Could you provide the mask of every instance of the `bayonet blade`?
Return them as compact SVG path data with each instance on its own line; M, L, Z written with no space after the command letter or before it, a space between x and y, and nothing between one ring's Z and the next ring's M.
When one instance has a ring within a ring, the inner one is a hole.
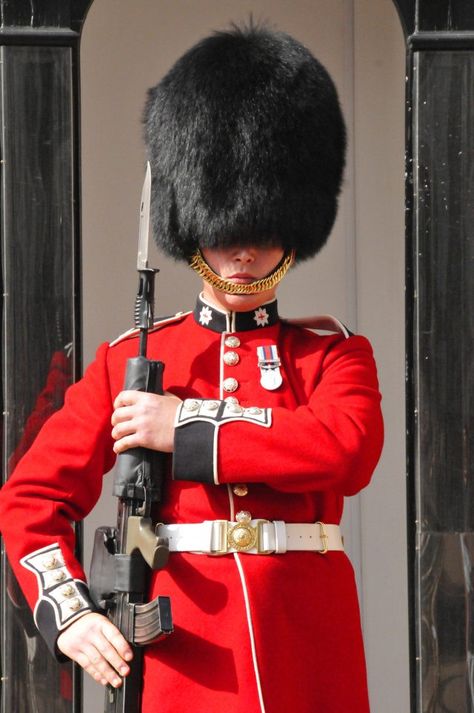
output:
M137 270L143 270L148 268L148 255L150 232L150 212L151 190L151 172L150 163L148 162L142 191L140 209L139 234L137 265Z

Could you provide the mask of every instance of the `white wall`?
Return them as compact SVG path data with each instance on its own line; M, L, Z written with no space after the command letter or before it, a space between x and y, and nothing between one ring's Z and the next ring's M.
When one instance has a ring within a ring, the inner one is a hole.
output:
M404 277L404 113L405 59L401 28L391 3L378 0L357 0L354 27L355 46L354 63L355 169L356 177L355 206L358 327L362 333L370 334L379 366L386 434L384 451L372 483L361 496L363 616L370 689L373 713L403 713L410 710L408 680L408 617L407 594L405 448Z
M370 488L348 504L344 528L359 580L373 713L399 713L408 709L408 681L404 467L403 160L404 50L401 29L391 0L248 0L134 0L95 0L89 13L82 39L83 235L84 352L86 364L100 341L116 336L131 325L136 284L135 264L139 198L143 176L143 154L140 119L146 88L156 83L177 57L200 37L252 13L301 39L329 69L339 89L349 130L350 146L345 182L338 220L327 246L317 258L292 271L280 288L279 299L283 315L294 316L331 312L369 337L374 344L384 399L387 434L385 453ZM162 269L157 281L157 314L169 314L192 306L199 280L186 268L156 254L156 263ZM113 521L115 509L108 478L102 499L86 527L86 560L94 525ZM102 693L95 684L86 682L85 712L101 711Z

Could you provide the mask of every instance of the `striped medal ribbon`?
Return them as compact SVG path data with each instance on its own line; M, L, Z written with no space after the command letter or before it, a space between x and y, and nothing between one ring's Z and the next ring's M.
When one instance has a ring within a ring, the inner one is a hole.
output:
M263 388L273 391L280 387L283 381L280 369L281 363L276 345L257 346L258 365L261 375L260 382Z

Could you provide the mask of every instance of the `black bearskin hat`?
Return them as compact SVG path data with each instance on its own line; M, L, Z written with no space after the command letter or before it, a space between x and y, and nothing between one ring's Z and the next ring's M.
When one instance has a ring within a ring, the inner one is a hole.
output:
M218 32L196 44L181 57L156 87L150 89L144 113L145 136L152 173L152 222L158 246L174 258L189 260L198 247L224 247L237 244L278 244L287 250L294 249L298 261L312 256L324 245L335 219L345 157L345 127L335 87L326 70L303 45L287 34L253 26Z

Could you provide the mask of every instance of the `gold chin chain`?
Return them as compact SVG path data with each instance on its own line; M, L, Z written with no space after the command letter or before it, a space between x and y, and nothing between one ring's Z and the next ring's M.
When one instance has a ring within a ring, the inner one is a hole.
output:
M267 276L250 283L235 283L230 280L224 279L214 272L204 259L200 250L198 249L191 259L189 264L192 269L214 288L227 294L257 294L271 289L280 282L294 262L295 254L293 250L286 254L282 260L271 273Z

